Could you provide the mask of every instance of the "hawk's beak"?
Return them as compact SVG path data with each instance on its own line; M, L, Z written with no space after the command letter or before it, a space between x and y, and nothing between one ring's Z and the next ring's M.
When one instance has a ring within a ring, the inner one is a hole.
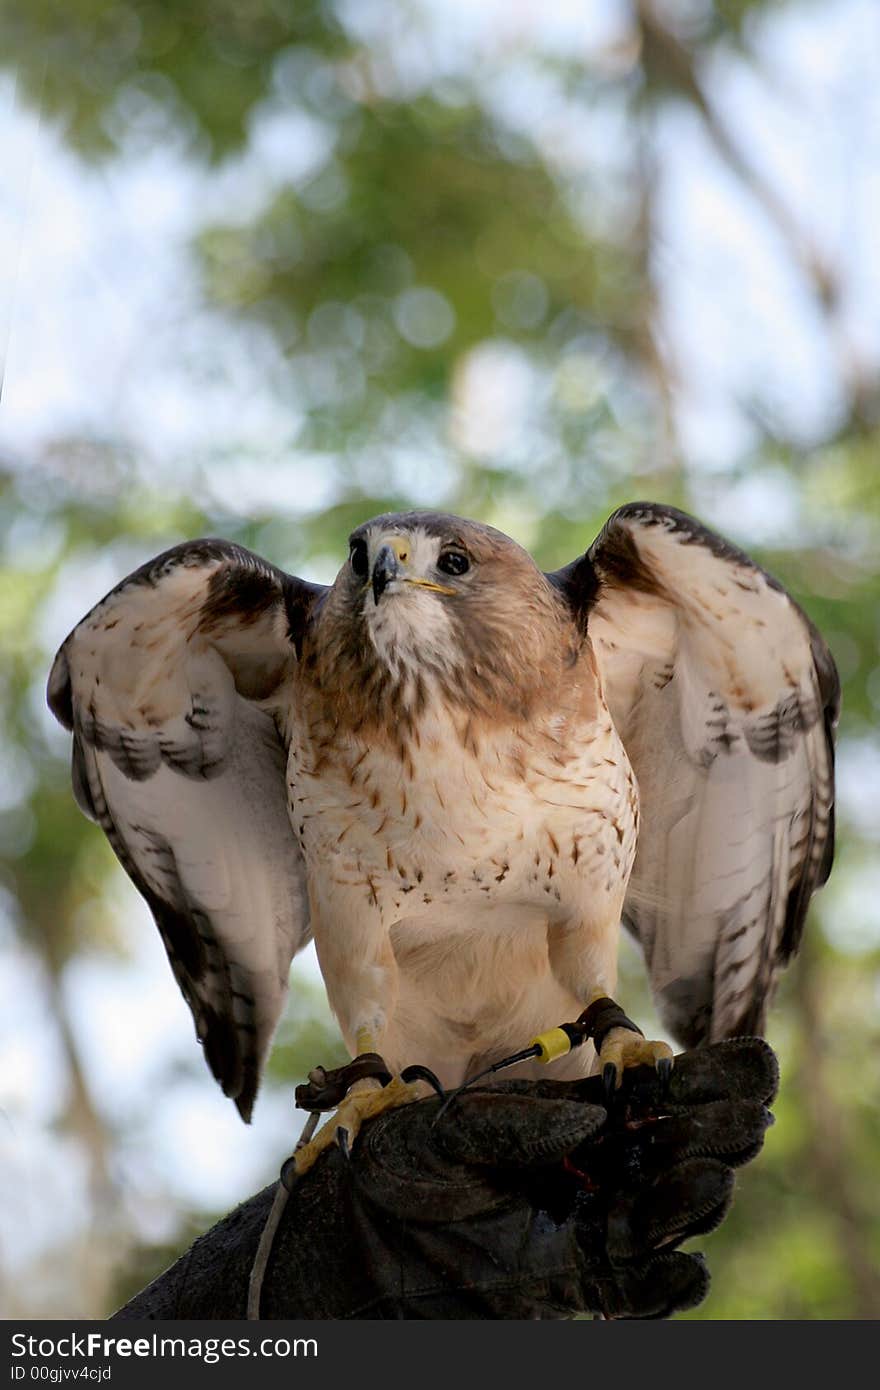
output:
M396 554L390 545L383 545L379 551L373 567L372 578L372 588L375 604L377 605L382 594L390 581L400 575L400 563Z

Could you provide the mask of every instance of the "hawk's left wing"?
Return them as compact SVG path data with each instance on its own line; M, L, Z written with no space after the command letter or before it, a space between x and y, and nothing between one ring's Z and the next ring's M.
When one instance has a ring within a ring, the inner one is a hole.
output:
M797 948L811 894L828 878L833 854L833 731L839 706L839 682L831 653L810 621L778 583L727 541L674 508L635 502L615 512L585 556L550 578L565 593L592 641L611 714L637 776L641 800L638 848L623 915L643 946L657 1003L668 1026L687 1046L735 1034L760 1032L777 973Z
M202 540L175 547L126 578L79 623L56 655L47 691L54 715L73 733L72 768L75 797L83 812L101 825L123 866L150 906L212 1072L248 1120L266 1053L284 1001L291 957L309 938L305 863L288 817L285 749L268 701L290 697L298 634L323 589L289 576L247 550L222 540Z

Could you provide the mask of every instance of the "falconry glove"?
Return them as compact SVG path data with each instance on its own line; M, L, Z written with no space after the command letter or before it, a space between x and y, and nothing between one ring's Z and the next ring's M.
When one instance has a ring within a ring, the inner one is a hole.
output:
M463 1093L437 1121L440 1103L433 1099L388 1112L366 1125L349 1161L334 1148L293 1188L273 1245L261 1296L263 1318L386 1319L560 1318L586 1313L611 1318L658 1318L692 1307L705 1299L710 1278L701 1255L680 1252L681 1241L717 1227L730 1207L734 1169L757 1155L772 1117L767 1108L776 1091L778 1071L773 1051L761 1040L741 1037L679 1056L667 1086L649 1067L629 1070L608 1111L601 1077L561 1083L514 1081ZM268 1189L229 1217L117 1317L236 1317L244 1311L248 1267L271 1199Z

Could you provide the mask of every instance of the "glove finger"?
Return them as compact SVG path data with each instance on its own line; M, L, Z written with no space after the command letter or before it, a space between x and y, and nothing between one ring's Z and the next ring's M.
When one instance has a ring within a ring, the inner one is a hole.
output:
M618 1130L615 1135L628 1150L637 1145L641 1149L640 1181L654 1170L658 1173L672 1164L693 1157L715 1157L734 1167L741 1166L755 1157L763 1146L767 1129L774 1123L773 1114L758 1102L722 1100L672 1111L635 1128Z
M659 1319L695 1307L703 1301L708 1293L710 1277L702 1255L671 1252L654 1258L645 1264L619 1272L614 1284L602 1289L605 1317L623 1319Z
M633 1110L667 1110L674 1106L703 1104L716 1100L758 1101L769 1105L778 1091L779 1069L775 1053L762 1038L737 1037L696 1049L676 1056L670 1078L666 1082L653 1067L641 1066L625 1069L619 1094ZM529 1083L534 1090L554 1087L557 1094L599 1105L604 1103L605 1095L601 1076L592 1076L578 1081Z
M436 1129L436 1142L447 1156L457 1162L471 1166L491 1165L493 1169L538 1167L556 1164L599 1131L606 1120L606 1111L601 1107L566 1098L545 1098L507 1092L486 1091L463 1095L443 1115Z
M668 1092L668 1101L673 1104L703 1104L713 1100L758 1101L768 1105L778 1092L779 1070L775 1053L762 1038L740 1037L725 1040L684 1054L675 1060Z
M608 1215L607 1246L609 1258L614 1262L634 1259L662 1245L679 1242L688 1236L705 1233L716 1228L721 1223L731 1203L735 1178L729 1166L714 1159L690 1159L673 1168L632 1201L618 1202Z

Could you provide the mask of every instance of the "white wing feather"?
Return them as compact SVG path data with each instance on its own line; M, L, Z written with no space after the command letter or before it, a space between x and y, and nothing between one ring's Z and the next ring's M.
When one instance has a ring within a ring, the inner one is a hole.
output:
M778 972L797 947L810 895L829 875L833 846L833 729L840 692L833 660L814 627L781 587L742 553L683 513L650 504L630 504L614 514L586 556L598 580L588 624L610 709L637 776L640 794L640 827L637 856L625 904L625 920L642 943L657 1001L669 1026L689 1045L742 1032L760 1032Z
M290 632L290 613L314 591L238 547L213 540L180 546L126 579L79 624L58 653L49 682L49 705L74 734L73 785L81 808L104 828L120 861L150 905L212 1071L248 1119L262 1067L286 994L290 961L309 936L304 862L287 814L286 753L265 700L284 691L296 656Z

